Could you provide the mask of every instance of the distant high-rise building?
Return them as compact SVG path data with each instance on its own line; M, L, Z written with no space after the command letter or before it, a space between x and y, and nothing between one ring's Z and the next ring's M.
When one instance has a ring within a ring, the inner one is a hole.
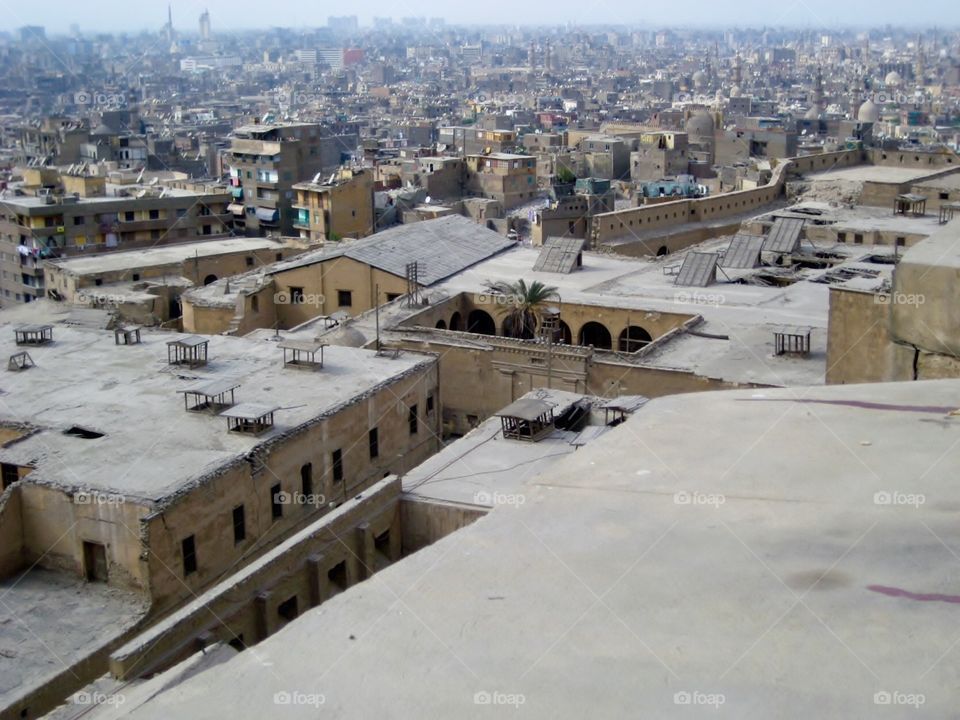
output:
M340 34L347 34L356 33L359 27L357 16L332 16L328 18L328 28L335 33Z
M209 12L205 9L203 13L200 15L199 22L199 27L200 35L202 40L209 40L211 35L211 28Z
M30 42L45 41L45 28L42 26L24 26L18 29L19 40L25 43Z

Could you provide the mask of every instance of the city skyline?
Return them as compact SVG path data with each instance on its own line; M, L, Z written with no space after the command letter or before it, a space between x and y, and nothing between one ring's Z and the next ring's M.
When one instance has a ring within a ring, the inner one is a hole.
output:
M534 2L521 6L501 0L452 9L433 0L411 0L400 7L385 0L368 0L339 8L324 6L313 7L282 1L271 5L274 11L266 20L260 4L249 0L239 0L227 7L190 0L182 1L169 3L175 30L196 30L200 13L209 11L214 29L224 31L279 27L321 28L330 16L356 15L362 27L370 27L374 18L389 17L397 21L405 17L438 17L453 25L560 25L591 26L613 24L624 26L715 28L794 27L824 29L837 28L928 27L951 28L960 23L960 11L933 3L916 3L911 5L909 17L904 19L900 6L890 2L875 3L867 15L854 6L846 7L822 0L807 0L785 5L778 5L752 0L738 3L735 14L721 4L696 0L686 3L682 15L671 5L649 6L632 11L604 0L591 6L591 14L586 14L578 4L568 1L557 3ZM167 4L152 4L153 11L145 15L141 8L110 0L106 0L92 14L89 8L65 3L56 3L59 11L52 13L23 7L7 11L11 29L24 25L43 25L50 34L67 33L74 24L83 32L139 32L159 29L167 23Z

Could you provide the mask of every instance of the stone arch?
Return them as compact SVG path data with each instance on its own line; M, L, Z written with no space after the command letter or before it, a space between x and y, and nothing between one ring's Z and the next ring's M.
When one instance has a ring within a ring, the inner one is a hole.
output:
M578 344L582 346L592 346L598 349L612 349L612 338L608 329L601 323L595 321L591 321L584 324L581 328L579 334L579 340Z
M454 312L451 318L449 325L449 329L453 331L463 331L463 323L461 315L459 312Z
M486 335L496 335L496 324L493 318L486 312L482 310L476 309L469 313L466 328L467 332Z
M447 329L447 325L445 321L441 319L436 323L435 327L436 329L445 330Z
M217 276L213 274L208 274L203 281L204 286L210 285L218 280Z
M656 253L657 257L661 257L665 256L669 254L669 249L665 246L660 246Z
M621 332L619 336L618 347L620 351L630 353L635 352L648 344L652 341L652 336L643 328L639 326L630 325Z

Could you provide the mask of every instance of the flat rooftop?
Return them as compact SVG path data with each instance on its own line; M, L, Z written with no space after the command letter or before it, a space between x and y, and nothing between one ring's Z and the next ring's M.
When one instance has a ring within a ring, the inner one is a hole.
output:
M38 568L34 568L0 581L0 695L0 707L8 708L20 698L42 686L94 651L121 636L146 614L147 608L139 595L100 583L89 583L73 575Z
M312 372L283 368L283 355L274 337L258 340L225 336L203 336L209 343L209 364L193 368L168 365L167 343L190 335L142 329L142 345L116 346L112 331L63 324L70 316L67 308L39 301L14 312L0 311L0 358L27 349L37 367L5 374L0 383L0 422L32 424L39 431L0 450L1 461L36 467L28 477L29 482L47 484L71 490L87 488L146 502L161 502L187 484L198 482L224 464L240 459L259 446L314 418L326 415L376 388L436 361L419 354L403 353L397 358L377 357L374 352L345 347L327 347L322 370ZM181 391L200 382L231 379L239 383L235 402L279 406L273 427L257 436L228 432L227 419L204 412L186 412ZM14 345L14 328L22 322L54 324L52 344L26 347ZM64 433L73 426L104 434L91 440Z
M854 166L838 168L821 172L811 173L807 176L814 181L830 181L837 180L857 182L892 183L903 183L913 181L947 169L939 166L931 166L927 168L918 167L914 168L863 164Z
M219 255L270 249L282 249L284 244L264 238L225 237L220 239L188 243L167 245L144 249L94 254L46 261L48 265L53 265L73 275L95 275L145 267L177 264L194 257L209 257Z
M706 713L735 718L793 717L927 717L953 715L960 662L956 623L960 584L957 569L960 439L960 380L937 381L678 395L652 400L634 417L525 484L526 502L518 507L496 507L484 517L314 608L251 650L154 694L129 685L125 708L97 707L93 719L137 708L137 718L278 717L277 704L284 703L283 716L462 718L685 717ZM285 703L284 698L309 696L317 702Z

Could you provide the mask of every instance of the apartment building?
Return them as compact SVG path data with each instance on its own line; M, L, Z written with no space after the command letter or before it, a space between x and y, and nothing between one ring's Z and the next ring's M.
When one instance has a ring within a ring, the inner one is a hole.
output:
M294 226L300 237L314 242L365 237L374 231L373 171L369 170L354 170L342 168L323 182L305 182L292 185L297 197L293 207L297 211Z
M142 248L232 233L233 215L226 209L231 198L225 187L217 185L203 186L193 189L136 185L114 186L102 178L60 175L58 185L25 190L33 194L11 195L9 190L0 205L0 308L45 297L44 260L112 250Z
M231 206L238 228L253 236L276 230L285 235L295 234L294 224L300 213L294 206L294 184L336 170L357 148L358 138L355 134L333 135L325 126L314 123L290 123L286 124L254 124L241 127L234 131L230 147L225 153L224 164L228 169L234 202Z
M486 155L468 155L466 159L467 170L465 191L471 194L500 201L506 210L533 199L537 193L536 159L529 156L504 153L493 153Z
M686 133L674 132L653 132L640 135L638 148L630 153L630 178L635 181L655 180L668 176L684 174L688 172L689 159L688 152L688 137Z

